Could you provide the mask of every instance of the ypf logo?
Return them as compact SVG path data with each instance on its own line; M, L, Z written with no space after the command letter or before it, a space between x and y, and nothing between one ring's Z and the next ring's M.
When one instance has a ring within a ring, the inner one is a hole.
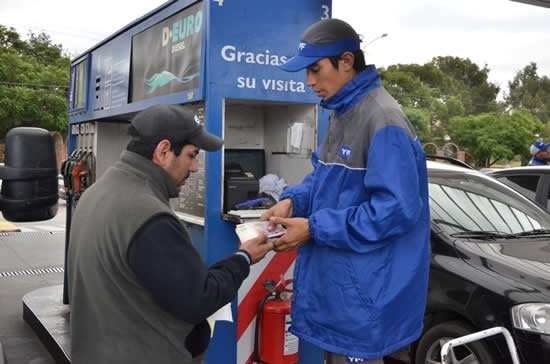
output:
M346 363L361 363L365 362L365 360L361 358L348 356L346 359Z
M306 43L304 42L300 42L298 47L300 51L302 50L306 47Z
M352 149L350 146L346 145L342 145L340 146L339 157L341 158L347 161L348 161L351 155Z

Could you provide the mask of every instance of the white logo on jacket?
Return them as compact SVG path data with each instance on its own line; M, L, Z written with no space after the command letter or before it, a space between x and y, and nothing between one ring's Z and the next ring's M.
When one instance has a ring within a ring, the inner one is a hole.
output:
M348 161L351 154L352 150L352 149L350 146L346 145L341 145L340 148L339 157L347 161L347 159Z

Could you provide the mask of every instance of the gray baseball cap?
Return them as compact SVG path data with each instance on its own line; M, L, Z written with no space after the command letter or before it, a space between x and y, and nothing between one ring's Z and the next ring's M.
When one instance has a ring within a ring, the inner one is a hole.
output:
M285 71L294 72L304 69L315 63L324 57L338 56L347 51L353 52L359 50L361 40L359 36L349 24L339 19L326 19L317 22L308 27L304 32L298 45L298 54L279 67Z
M200 121L197 115L187 107L179 105L160 104L152 106L136 114L132 120L129 130L129 134L133 139L145 142L157 143L164 139L176 144L192 144L201 149L208 151L216 151L224 144L222 139L208 132L200 125Z

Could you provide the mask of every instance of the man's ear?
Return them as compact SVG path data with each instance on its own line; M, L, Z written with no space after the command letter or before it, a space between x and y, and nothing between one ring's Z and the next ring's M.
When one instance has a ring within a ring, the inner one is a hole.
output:
M340 57L340 63L339 67L342 67L342 70L346 71L350 71L353 70L354 60L355 62L355 57L353 53L348 51L349 52L344 52Z
M153 154L152 161L162 167L165 166L168 160L169 153L171 149L171 144L169 140L165 139L164 139L158 143L153 152Z

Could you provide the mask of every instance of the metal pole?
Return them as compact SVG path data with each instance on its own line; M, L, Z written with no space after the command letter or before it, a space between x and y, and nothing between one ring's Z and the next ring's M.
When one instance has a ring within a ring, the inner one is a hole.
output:
M513 364L520 364L520 363L516 347L510 332L504 327L495 327L493 328L477 332L454 339L447 342L441 347L441 356L443 364L456 364L458 362L452 350L453 347L459 346L491 336L499 334L504 334L511 356ZM450 356L448 355L450 350Z
M388 36L388 33L384 33L376 37L370 41L364 44L364 48L365 47L371 44L377 40Z

